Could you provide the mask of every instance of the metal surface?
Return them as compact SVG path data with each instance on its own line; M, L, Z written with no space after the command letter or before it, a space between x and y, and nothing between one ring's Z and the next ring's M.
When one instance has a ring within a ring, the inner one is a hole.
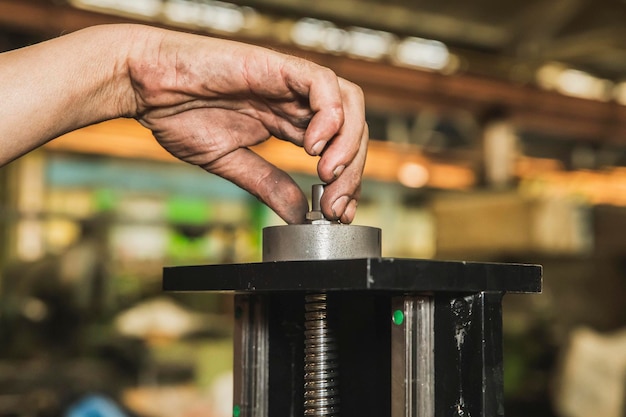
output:
M381 256L381 229L364 226L345 225L330 221L324 217L321 211L321 198L323 194L323 185L317 184L312 186L312 210L306 214L306 218L309 223L305 224L268 227L263 229L263 261L323 260L364 258Z
M331 224L331 221L325 218L322 212L321 205L321 199L324 192L324 186L321 184L316 184L312 186L312 203L311 210L305 215L307 222L314 224Z
M323 294L312 294L305 297L305 325L304 335L305 339L304 362L304 416L339 416L339 374L338 369L339 365L336 341L333 330L328 324L327 315L327 295Z
M392 325L391 338L391 417L434 417L435 403L435 396L434 383L435 377L434 360L435 356L434 345L434 300L433 296L409 295L393 297L391 304Z
M381 233L380 229L364 226L359 226L336 224L302 224L284 226L268 227L263 230L263 258L265 262L272 261L315 260L346 259L380 257L380 249Z
M233 414L243 416L268 417L268 398L265 391L269 381L269 366L268 355L269 343L266 295L240 295L235 298L235 334L239 335L234 341L234 357L238 359L234 360L234 391L233 396L236 409Z
M479 292L472 294L436 294L435 299L435 376L434 386L436 394L435 416L504 417L502 329L502 292Z
M526 293L536 293L541 291L542 277L542 266L531 265L412 259L382 258L366 258L323 261L294 261L172 267L164 269L163 288L167 291L229 291L242 292L305 291L341 290L346 291L392 291L421 293L426 292L463 292L500 291Z

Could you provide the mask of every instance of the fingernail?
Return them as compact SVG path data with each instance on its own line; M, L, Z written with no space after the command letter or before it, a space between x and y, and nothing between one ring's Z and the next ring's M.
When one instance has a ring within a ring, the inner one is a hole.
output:
M314 155L320 155L321 153L324 149L327 143L327 142L322 140L322 141L317 142L312 148L312 151Z
M339 165L341 166L336 167L334 171L333 172L334 177L336 178L344 171L345 167L344 165Z
M337 213L343 213L349 201L350 200L348 196L343 196L339 198L338 198L332 206L331 208L333 213L333 215L336 219L340 217Z
M358 204L358 202L356 199L352 199L348 204L344 213L342 217L342 222L346 223L350 223L354 218Z

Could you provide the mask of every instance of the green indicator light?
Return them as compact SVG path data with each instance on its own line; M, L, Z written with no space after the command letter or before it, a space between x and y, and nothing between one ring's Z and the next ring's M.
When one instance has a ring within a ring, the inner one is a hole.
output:
M233 417L240 417L241 415L241 410L239 405L235 405L233 409Z
M241 307L237 306L235 309L234 316L235 314L235 319L240 319L242 317L243 311Z
M395 310L393 313L393 323L397 325L402 325L404 321L404 312L401 310Z

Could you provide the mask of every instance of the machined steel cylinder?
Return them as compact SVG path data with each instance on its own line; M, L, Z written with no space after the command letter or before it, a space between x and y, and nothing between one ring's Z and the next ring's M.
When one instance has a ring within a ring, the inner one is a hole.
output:
M349 259L375 257L381 257L381 229L372 227L345 225L334 223L327 224L305 224L268 227L263 229L263 261L325 260L338 259Z

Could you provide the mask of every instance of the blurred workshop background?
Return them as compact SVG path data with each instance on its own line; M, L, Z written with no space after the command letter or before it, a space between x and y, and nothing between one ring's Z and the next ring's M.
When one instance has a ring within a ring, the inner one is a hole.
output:
M363 87L372 140L356 224L382 227L384 256L535 263L544 265L544 294L531 296L506 295L504 305L506 413L512 417L626 417L626 0L416 0L245 0L228 2L205 0L0 0L0 51L14 49L92 25L115 22L137 22L259 44L319 62ZM260 261L260 229L281 221L265 207L232 184L174 160L151 139L149 132L132 120L115 120L72 132L0 170L0 416L230 416L232 298L225 294L163 294L160 288L161 266ZM288 143L272 140L254 149L292 174L306 191L315 181L315 160Z

